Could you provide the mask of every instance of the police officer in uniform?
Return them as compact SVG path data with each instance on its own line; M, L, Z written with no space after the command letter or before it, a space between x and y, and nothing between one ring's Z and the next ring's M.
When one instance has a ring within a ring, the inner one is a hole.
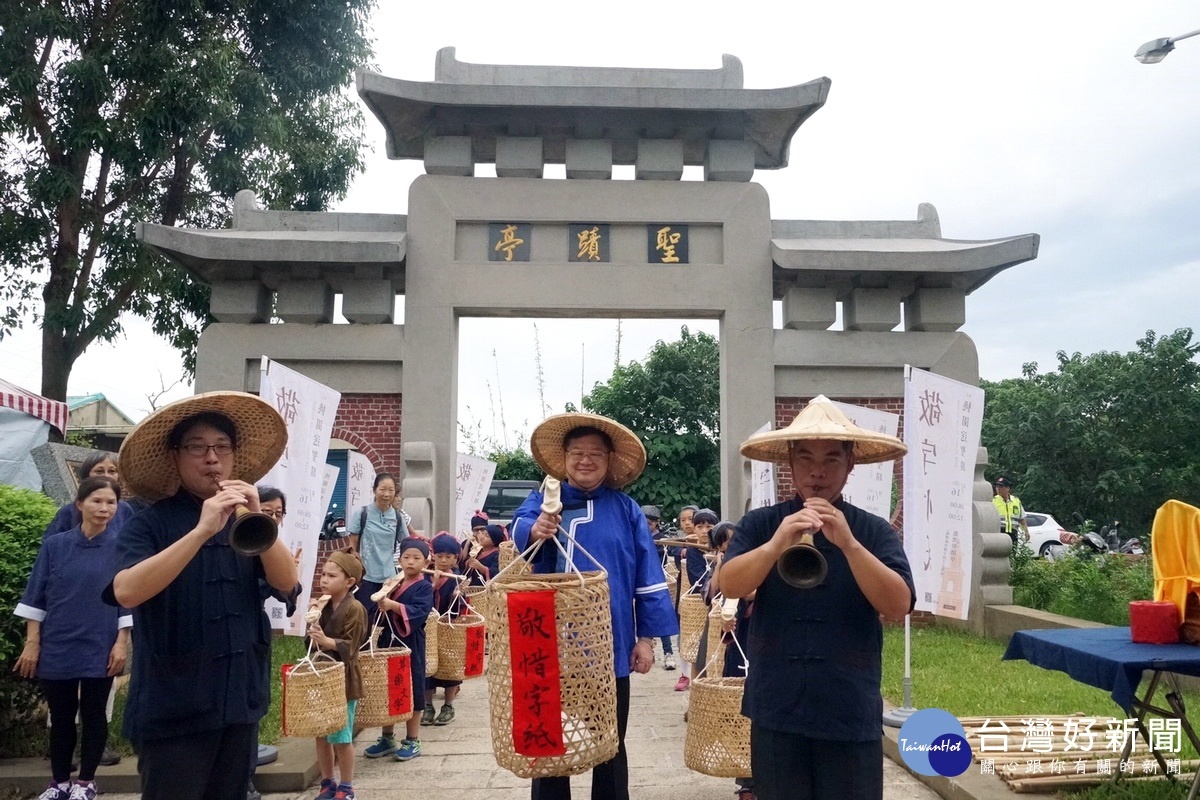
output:
M1020 499L1011 493L1013 483L1005 476L1000 476L995 480L993 485L996 493L993 497L993 503L1000 517L1002 531L1011 537L1014 548L1018 542L1017 535L1018 526L1023 533L1023 541L1028 542L1030 537L1026 520L1026 514Z

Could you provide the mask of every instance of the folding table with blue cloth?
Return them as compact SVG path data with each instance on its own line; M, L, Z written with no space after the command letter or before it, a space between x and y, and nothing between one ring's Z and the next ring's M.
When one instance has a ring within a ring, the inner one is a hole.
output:
M1138 730L1166 774L1165 760L1154 746L1144 723L1148 714L1180 721L1180 727L1200 754L1200 740L1190 724L1176 678L1177 674L1200 677L1200 647L1190 644L1143 644L1132 641L1131 628L1096 628L1017 631L1012 637L1003 660L1023 659L1034 665L1064 672L1079 682L1108 691L1115 702L1136 720ZM1200 588L1200 510L1174 500L1159 508L1151 537L1155 571L1155 600L1170 600L1178 605L1178 617L1182 626L1187 597ZM1165 681L1167 709L1154 704L1155 695ZM1187 800L1193 800L1200 792L1200 771L1196 773ZM1141 696L1137 693L1145 671L1152 673ZM1122 761L1128 758L1134 743L1130 738L1121 755ZM1122 776L1119 770L1112 775L1115 782Z

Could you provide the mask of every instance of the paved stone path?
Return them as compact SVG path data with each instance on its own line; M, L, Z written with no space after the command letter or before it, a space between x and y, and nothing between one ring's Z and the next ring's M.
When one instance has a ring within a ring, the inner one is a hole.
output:
M356 761L355 787L359 798L368 800L528 800L530 783L498 767L492 755L487 704L486 677L466 682L456 704L457 718L450 726L422 728L423 756L403 764L389 759L368 760L360 756ZM714 778L690 771L683 764L683 747L686 728L683 718L689 694L672 691L680 672L661 670L661 653L652 673L632 676L630 721L627 736L632 797L659 800L733 800L733 780ZM938 795L911 776L904 768L884 757L885 800L936 800ZM300 793L264 795L265 800L309 800L318 792L315 787ZM587 799L590 774L573 778L574 797ZM376 738L379 729L367 729L359 736L355 746L359 753ZM135 794L104 794L105 800L137 800ZM435 703L441 707L440 694Z

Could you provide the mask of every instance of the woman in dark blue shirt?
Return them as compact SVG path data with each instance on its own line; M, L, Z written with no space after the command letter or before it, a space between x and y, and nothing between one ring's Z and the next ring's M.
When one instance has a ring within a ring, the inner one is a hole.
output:
M120 486L108 477L90 477L80 484L75 505L82 519L79 525L44 542L22 599L13 613L27 620L26 643L14 669L22 676L39 678L50 709L51 720L50 743L52 782L38 800L94 800L96 793L94 778L107 738L106 701L115 675L124 670L132 619L128 610L101 603L101 593L110 579L116 563L116 533L110 530L120 496ZM75 716L78 711L83 725L78 782L71 786L71 762L76 740Z

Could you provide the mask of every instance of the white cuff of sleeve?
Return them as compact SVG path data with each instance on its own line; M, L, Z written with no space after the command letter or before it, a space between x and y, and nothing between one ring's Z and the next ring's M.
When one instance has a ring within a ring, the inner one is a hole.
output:
M36 608L19 602L13 612L15 616L39 622L44 621L47 615L45 610Z

